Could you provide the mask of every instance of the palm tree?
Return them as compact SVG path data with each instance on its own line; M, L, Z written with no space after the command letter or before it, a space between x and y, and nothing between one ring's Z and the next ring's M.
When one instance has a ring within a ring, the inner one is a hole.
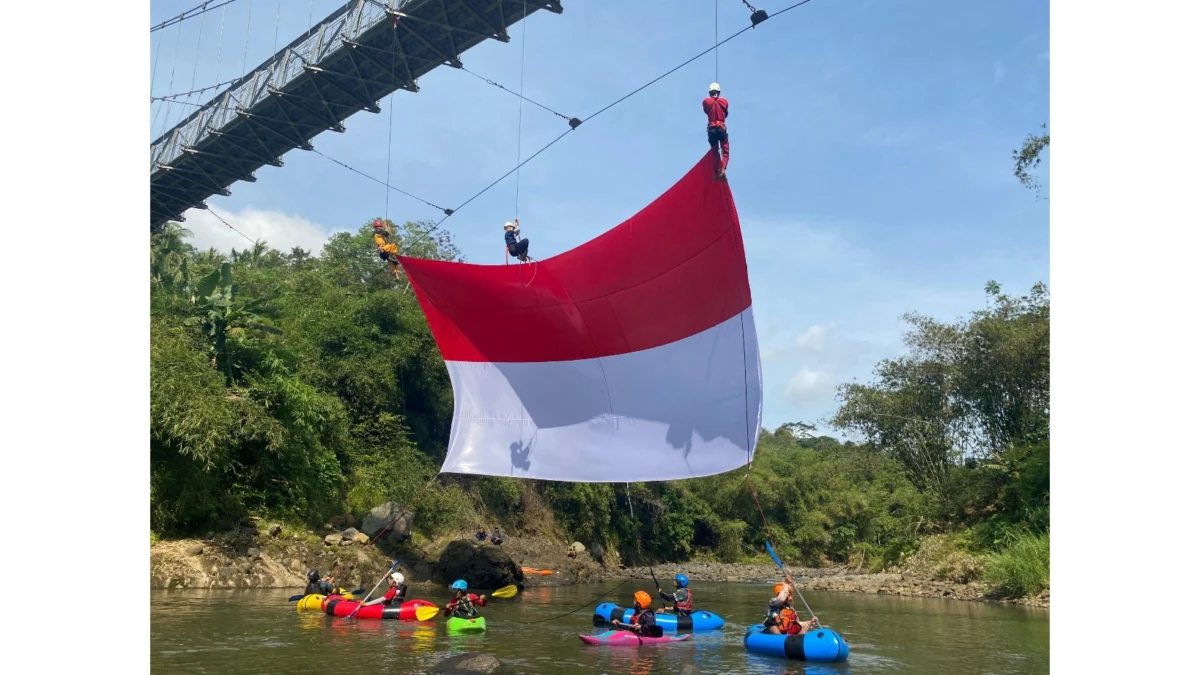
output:
M232 282L231 265L226 262L203 279L198 286L199 299L194 306L193 315L184 320L186 325L199 326L209 341L215 363L225 374L227 387L235 383L232 342L236 345L244 343L252 331L280 334L280 330L268 322L278 315L278 309L267 305L275 296L262 297L246 302L238 302L235 297L236 288Z
M184 240L192 236L192 232L182 227L179 223L169 222L160 233L151 235L151 279L163 288L172 289L181 287L186 289L190 284L189 256L195 249Z

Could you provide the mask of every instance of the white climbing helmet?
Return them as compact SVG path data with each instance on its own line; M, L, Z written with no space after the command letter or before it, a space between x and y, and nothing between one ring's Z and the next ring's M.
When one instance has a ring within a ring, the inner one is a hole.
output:
M392 580L398 585L404 583L404 577L402 573L396 572L391 575Z
M721 89L719 84L715 82L714 82L710 85L709 90L711 92L713 91L720 92Z
M504 229L513 228L515 228L515 225L511 222L505 222L504 227Z

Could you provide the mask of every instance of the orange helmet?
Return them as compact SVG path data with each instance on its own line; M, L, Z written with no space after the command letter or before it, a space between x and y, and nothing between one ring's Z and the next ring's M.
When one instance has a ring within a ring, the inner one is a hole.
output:
M774 585L774 593L777 595L784 589L785 585L782 581Z
M639 590L634 595L634 601L635 609L644 609L649 607L651 603L651 598L649 594L644 591Z

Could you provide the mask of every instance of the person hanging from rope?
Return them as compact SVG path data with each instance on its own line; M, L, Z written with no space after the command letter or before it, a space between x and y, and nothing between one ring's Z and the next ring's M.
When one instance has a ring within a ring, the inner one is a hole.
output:
M660 598L665 602L671 602L674 606L659 608L655 613L672 613L683 616L691 615L692 609L692 593L688 587L689 579L685 574L677 574L674 578L675 588L674 593L669 595L660 588L658 590Z
M803 635L817 626L818 620L816 616L807 621L799 621L795 611L792 595L793 588L791 576L787 575L784 582L778 583L774 586L775 597L768 602L768 610L766 618L763 623L766 628L764 633L773 634Z
M650 595L644 591L640 590L634 594L634 612L630 623L626 624L617 619L611 621L612 625L620 629L634 632L643 636L648 636L656 625L655 612L650 609L651 601Z
M398 259L398 245L388 240L393 234L389 223L380 219L376 219L372 222L373 236L380 258L389 264L396 280L400 282L400 263Z
M391 573L388 581L389 585L388 591L381 597L363 603L361 607L366 607L381 604L392 606L400 606L405 600L408 588L405 583L403 574L399 572Z
M725 122L729 111L729 100L720 96L720 85L714 81L709 88L709 96L703 100L702 106L708 120L707 133L708 139L714 158L714 166L718 167L715 172L715 178L724 178L729 158L729 148L728 135Z
M519 218L514 218L514 222L506 222L504 225L505 234L504 235L506 246L509 254L517 258L522 262L528 262L528 253L529 239L517 239L520 235L519 222Z
M461 618L473 618L479 615L475 605L486 606L486 595L478 596L468 593L466 580L458 579L449 587L456 591L454 598L449 602L443 612L446 617L454 616Z

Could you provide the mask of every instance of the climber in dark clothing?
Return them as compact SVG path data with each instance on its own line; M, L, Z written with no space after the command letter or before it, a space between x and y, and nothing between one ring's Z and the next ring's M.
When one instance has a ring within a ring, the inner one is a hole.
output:
M509 254L518 258L521 262L525 262L529 259L527 253L529 245L528 239L517 239L520 235L519 224L519 219L514 218L514 222L506 222L504 226L506 247Z

